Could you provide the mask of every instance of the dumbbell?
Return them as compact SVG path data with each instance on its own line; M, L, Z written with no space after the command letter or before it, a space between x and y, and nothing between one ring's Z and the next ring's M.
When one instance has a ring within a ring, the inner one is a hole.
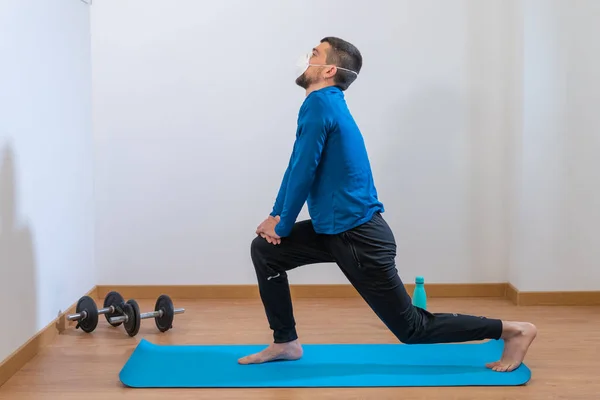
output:
M145 313L140 313L140 309L138 304L135 300L131 299L126 302L123 311L123 315L110 318L109 322L113 323L123 323L126 331L132 337L138 334L142 319L155 318L155 323L159 331L164 332L172 328L172 324L175 314L180 314L185 312L185 308L174 308L173 303L168 295L164 294L159 296L156 302L154 311Z
M98 309L94 299L89 296L84 296L79 299L76 308L76 313L67 316L67 320L72 321L78 321L76 329L81 328L84 332L89 333L93 332L96 328L98 324L98 316L104 314L108 322L113 326L119 326L122 322L111 322L109 319L123 314L123 307L125 303L123 298L118 292L112 291L105 296L103 307L102 309Z

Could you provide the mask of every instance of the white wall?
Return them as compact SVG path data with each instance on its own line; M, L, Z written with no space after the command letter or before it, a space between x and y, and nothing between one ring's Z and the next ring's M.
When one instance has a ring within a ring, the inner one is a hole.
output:
M276 0L201 2L190 0L102 0L92 6L93 86L96 158L96 244L99 284L177 284L256 283L248 252L255 227L270 212L294 138L296 117L304 93L294 85L294 62L325 35L337 35L356 43L366 59L361 77L347 93L347 99L365 135L379 192L398 243L398 265L402 278L410 282L420 273L430 282L488 282L509 281L522 290L600 289L599 218L599 185L581 189L578 182L597 183L600 120L595 111L599 93L598 18L598 2L581 0L572 8L568 2L538 0L386 1L349 3L345 1L285 3ZM334 265L315 265L293 272L292 283L324 283L347 282ZM584 275L573 280L574 271Z
M521 13L524 25L522 34L523 58L522 102L523 106L520 136L516 186L514 205L516 203L510 269L510 280L521 290L596 290L600 289L600 177L600 115L597 108L600 103L600 30L600 2L593 0L578 0L574 2L555 0L529 0L524 2Z
M248 251L256 226L270 211L294 140L296 117L304 92L294 84L294 65L298 57L328 35L336 35L355 43L364 54L364 70L346 96L367 140L379 192L398 241L398 264L401 276L409 282L421 273L431 282L460 282L505 281L507 258L505 188L496 183L504 179L503 125L506 118L504 86L506 46L502 39L507 33L509 15L500 0L487 2L391 1L366 2L328 1L282 2L277 0L201 2L193 0L102 0L92 6L93 89L96 154L97 264L100 284L179 284L256 283ZM347 282L333 264L305 267L292 273L292 283Z
M29 0L5 0L0 3L0 51L2 55L0 65L0 304L14 317L0 329L0 362L97 283L93 257L93 183L92 168L93 154L91 128L91 82L89 6L76 0L57 0L50 2L37 2Z

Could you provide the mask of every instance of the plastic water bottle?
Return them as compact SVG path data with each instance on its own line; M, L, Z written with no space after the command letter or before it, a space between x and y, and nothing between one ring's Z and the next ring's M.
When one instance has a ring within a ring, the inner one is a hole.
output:
M417 276L415 282L416 284L414 290L412 299L413 305L422 309L427 310L427 299L426 292L424 286L424 278L421 276Z

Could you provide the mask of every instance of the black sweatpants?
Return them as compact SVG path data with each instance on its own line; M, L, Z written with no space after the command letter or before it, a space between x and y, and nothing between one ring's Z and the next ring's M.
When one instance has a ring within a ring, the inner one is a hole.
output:
M275 343L282 343L298 339L286 271L308 264L335 262L365 301L382 321L400 341L406 344L460 342L500 338L502 331L502 322L497 319L450 313L432 313L414 306L399 276L395 265L396 245L392 230L378 212L370 221L355 228L337 235L322 235L315 232L310 220L298 222L294 225L292 232L277 245L269 243L259 235L251 243L251 256L256 272L260 294Z

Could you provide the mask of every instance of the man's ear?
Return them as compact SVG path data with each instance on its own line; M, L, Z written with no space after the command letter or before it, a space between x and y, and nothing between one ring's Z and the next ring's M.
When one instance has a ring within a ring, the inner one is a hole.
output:
M334 77L337 72L337 67L333 66L328 66L326 70L324 72L326 78L330 79Z

